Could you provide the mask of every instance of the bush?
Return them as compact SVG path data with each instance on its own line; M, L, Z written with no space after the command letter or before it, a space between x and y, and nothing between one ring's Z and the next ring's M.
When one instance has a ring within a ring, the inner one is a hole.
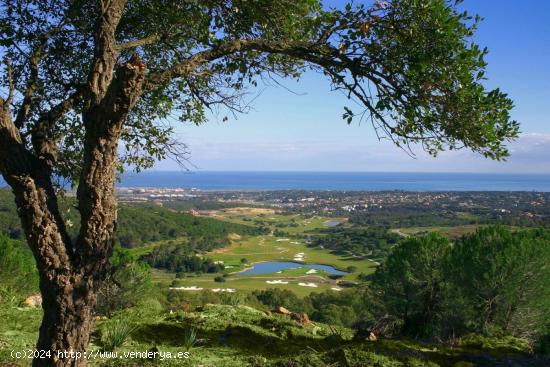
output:
M38 273L36 267L35 261L31 252L26 243L19 241L13 240L0 233L0 279L2 280L0 284L0 292L11 295L16 298L21 298L27 296L28 294L38 292Z
M104 283L98 292L98 298L96 310L99 313L110 317L115 311L124 309L135 305L143 299L151 296L155 289L152 282L152 276L150 267L146 264L142 262L134 261L128 254L127 250L119 248L115 248L114 254L110 259L115 271L108 275Z
M216 276L214 279L215 282L224 282L226 281L225 277L221 276Z

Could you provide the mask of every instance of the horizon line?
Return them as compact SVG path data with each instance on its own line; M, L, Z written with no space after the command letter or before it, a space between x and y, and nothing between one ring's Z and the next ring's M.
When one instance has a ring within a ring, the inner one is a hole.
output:
M204 173L336 173L334 174L341 173L372 173L395 174L469 174L492 175L529 175L550 176L550 173L528 172L487 172L465 171L367 171L351 170L347 171L329 170L218 170L214 169L202 170L188 170L182 169L178 170L162 169L153 169L151 170L144 170L140 172L128 171L123 173L123 175L128 174L135 174L135 175L151 173L183 173L187 174Z

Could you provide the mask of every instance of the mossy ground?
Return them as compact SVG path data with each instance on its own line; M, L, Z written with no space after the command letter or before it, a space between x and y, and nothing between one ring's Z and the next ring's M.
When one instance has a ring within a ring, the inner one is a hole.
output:
M134 330L125 344L117 350L119 359L98 359L89 362L93 366L199 366L208 367L269 366L317 367L328 366L428 367L505 366L548 366L548 360L537 359L526 352L527 345L521 339L509 338L494 339L472 336L465 338L453 348L403 339L381 339L377 341L363 341L353 340L353 330L316 323L302 326L283 315L266 313L247 306L206 305L198 312L167 312L153 299L136 307L120 312L111 319L96 323L91 346L92 351L100 351L103 331L118 319L133 326ZM41 314L40 310L3 304L0 310L0 366L16 363L22 366L29 365L29 360L14 361L9 355L10 351L31 348L35 340ZM131 351L145 351L157 348L160 352L176 354L185 351L185 332L191 329L197 330L198 343L189 350L190 358L155 360L122 358L123 353Z

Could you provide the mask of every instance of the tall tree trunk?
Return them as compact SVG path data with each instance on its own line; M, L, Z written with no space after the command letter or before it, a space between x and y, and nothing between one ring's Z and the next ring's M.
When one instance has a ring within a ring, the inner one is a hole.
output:
M52 358L35 358L32 366L86 366L85 357L93 321L93 310L95 303L95 295L94 286L91 281L80 275L75 275L70 279L41 280L41 292L43 301L42 306L44 311L44 315L40 329L38 342L36 347L37 351L50 351Z
M129 63L119 66L105 96L85 111L83 117L86 129L85 144L85 159L77 193L78 207L81 217L80 233L75 243L71 241L58 207L57 198L51 179L50 164L45 160L38 158L27 150L12 122L9 110L0 105L0 171L13 190L18 211L27 241L36 259L40 277L40 289L42 294L44 315L36 348L41 353L50 352L51 358L35 358L32 366L81 367L87 364L83 357L89 342L97 291L108 273L109 261L113 246L117 219L115 189L115 175L117 164L117 148L123 124L142 92L141 87L146 68L137 58L133 58ZM80 353L78 358L69 352Z
M87 365L84 357L89 341L97 292L107 274L114 241L117 217L115 190L115 174L118 163L117 156L118 141L125 121L142 93L142 86L146 69L137 56L131 58L127 64L117 65L118 54L114 33L125 6L126 0L111 0L103 4L102 12L97 20L95 38L95 62L90 73L87 90L84 94L83 120L85 129L84 146L84 160L77 193L78 208L81 217L80 230L76 242L71 241L58 207L57 198L51 179L52 173L51 167L55 164L56 143L48 133L53 121L38 126L32 137L34 155L27 147L12 119L10 112L11 93L7 100L0 98L0 171L14 192L19 215L27 240L36 260L39 273L44 313L37 344L38 354L50 353L50 358L35 358L32 366L81 367ZM60 108L64 110L71 107L61 104Z

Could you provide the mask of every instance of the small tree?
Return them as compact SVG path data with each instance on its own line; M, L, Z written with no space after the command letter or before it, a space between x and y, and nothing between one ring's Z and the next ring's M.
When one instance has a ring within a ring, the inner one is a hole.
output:
M0 104L0 172L13 191L24 233L39 269L44 315L36 349L48 351L85 351L88 344L97 292L107 275L118 218L114 187L116 172L129 165L139 169L151 166L155 160L171 156L181 161L185 148L171 137L172 127L164 121L171 116L198 124L206 119L205 110L219 104L234 112L245 112L244 90L273 75L296 78L307 68L324 74L334 90L342 91L355 102L356 112L346 107L343 116L349 124L356 116L371 121L377 131L403 147L416 142L433 155L442 150L466 147L489 158L500 159L507 157L506 140L517 137L518 125L509 118L512 102L499 89L487 91L483 84L486 52L470 40L479 20L459 11L447 0L412 0L376 1L371 5L346 5L344 9L323 10L320 0L233 1L229 0L166 1L146 0L4 0L0 2L0 51L4 58ZM59 180L68 179L77 189L77 206L80 216L78 236L71 238L57 201ZM34 360L32 365L81 366L87 361L56 358Z
M373 278L373 284L380 295L386 311L403 321L403 332L410 335L419 336L431 335L437 325L442 310L445 282L442 272L442 266L446 255L450 247L447 239L437 234L430 234L426 236L406 239L396 245L382 265L376 271Z
M531 337L543 331L549 321L550 297L550 233L546 230L525 230L513 232L501 226L493 226L480 229L473 234L464 236L453 247L448 260L445 265L445 272L456 293L453 298L464 300L459 309L453 311L457 314L464 314L464 322L472 327L476 331L483 332L496 328L511 334L524 337Z

